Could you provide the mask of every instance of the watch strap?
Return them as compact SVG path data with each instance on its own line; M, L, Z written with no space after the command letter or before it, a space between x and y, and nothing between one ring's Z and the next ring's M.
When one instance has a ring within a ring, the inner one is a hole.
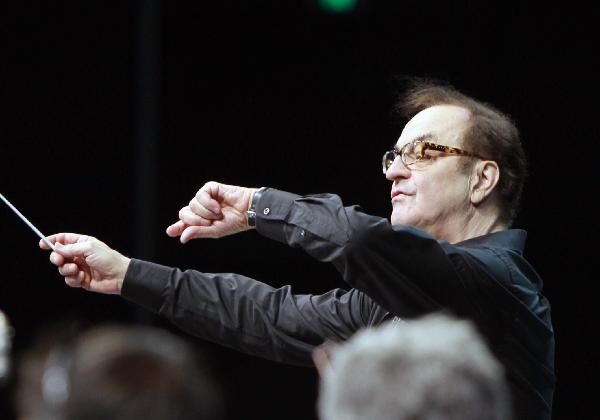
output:
M262 188L257 189L254 194L248 210L247 213L247 220L248 226L255 227L256 225L256 206L263 192L263 191L267 189L264 187L260 187Z

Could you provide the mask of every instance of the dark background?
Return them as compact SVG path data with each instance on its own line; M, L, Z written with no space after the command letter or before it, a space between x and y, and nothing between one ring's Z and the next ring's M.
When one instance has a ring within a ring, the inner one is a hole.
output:
M184 3L148 1L22 2L3 7L1 22L0 98L3 108L0 129L0 190L44 232L74 231L94 235L127 255L147 258L163 264L214 272L239 272L275 286L293 284L297 293L318 293L344 285L333 268L251 232L227 239L195 241L184 246L163 232L204 182L211 180L248 186L270 186L299 193L336 192L349 204L359 203L370 213L389 216L389 185L380 172L381 153L396 141L404 122L391 113L403 74L444 79L466 93L492 103L516 119L532 166L520 216L514 226L529 230L527 256L545 280L545 294L552 303L557 343L555 419L591 418L599 352L590 344L596 332L594 281L591 270L598 213L589 206L597 191L597 73L591 67L591 59L598 51L592 39L591 9L571 3L558 6L457 1L445 5L420 1L360 1L350 14L329 14L318 7L318 1L246 0ZM168 324L116 297L95 295L66 287L37 244L37 238L3 205L0 209L1 264L0 309L6 312L15 327L15 354L30 346L35 334L59 320L77 319L94 325L101 322L150 323L172 329ZM228 393L231 419L313 419L317 379L314 370L280 365L241 354L180 334L209 355ZM14 418L7 403L11 391L5 391L1 419Z

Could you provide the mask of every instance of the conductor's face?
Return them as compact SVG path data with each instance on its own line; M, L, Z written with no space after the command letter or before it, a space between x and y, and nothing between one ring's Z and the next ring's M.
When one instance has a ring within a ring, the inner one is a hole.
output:
M391 224L406 224L419 227L440 240L453 236L458 230L463 229L470 209L469 190L469 174L460 166L466 157L437 150L431 144L461 149L463 135L468 127L469 111L461 107L450 105L439 105L425 109L412 118L405 127L395 146L396 151L404 150L403 156L398 155L386 171L386 178L392 182L391 197L392 207Z

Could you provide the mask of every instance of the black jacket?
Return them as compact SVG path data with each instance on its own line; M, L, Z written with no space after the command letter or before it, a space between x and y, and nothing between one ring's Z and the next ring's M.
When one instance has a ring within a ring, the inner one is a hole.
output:
M522 255L526 236L525 230L511 230L494 233L454 244L436 240L421 230L408 226L393 226L385 219L365 214L356 207L345 207L336 195L299 196L267 188L257 202L256 229L263 235L295 247L300 247L316 259L334 264L352 290L336 289L322 295L294 295L289 285L278 289L237 274L211 274L181 270L132 259L121 294L126 298L162 315L191 334L258 356L292 364L311 364L311 350L326 339L346 339L360 328L377 325L388 319L414 317L443 309L475 322L506 370L518 419L550 419L554 384L554 340L548 301L541 295L542 281Z

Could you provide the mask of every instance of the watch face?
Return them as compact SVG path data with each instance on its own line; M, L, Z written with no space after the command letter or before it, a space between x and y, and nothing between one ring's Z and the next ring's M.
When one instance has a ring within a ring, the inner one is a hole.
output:
M255 226L256 218L256 212L252 210L248 210L247 213L247 223L248 225L253 227Z

